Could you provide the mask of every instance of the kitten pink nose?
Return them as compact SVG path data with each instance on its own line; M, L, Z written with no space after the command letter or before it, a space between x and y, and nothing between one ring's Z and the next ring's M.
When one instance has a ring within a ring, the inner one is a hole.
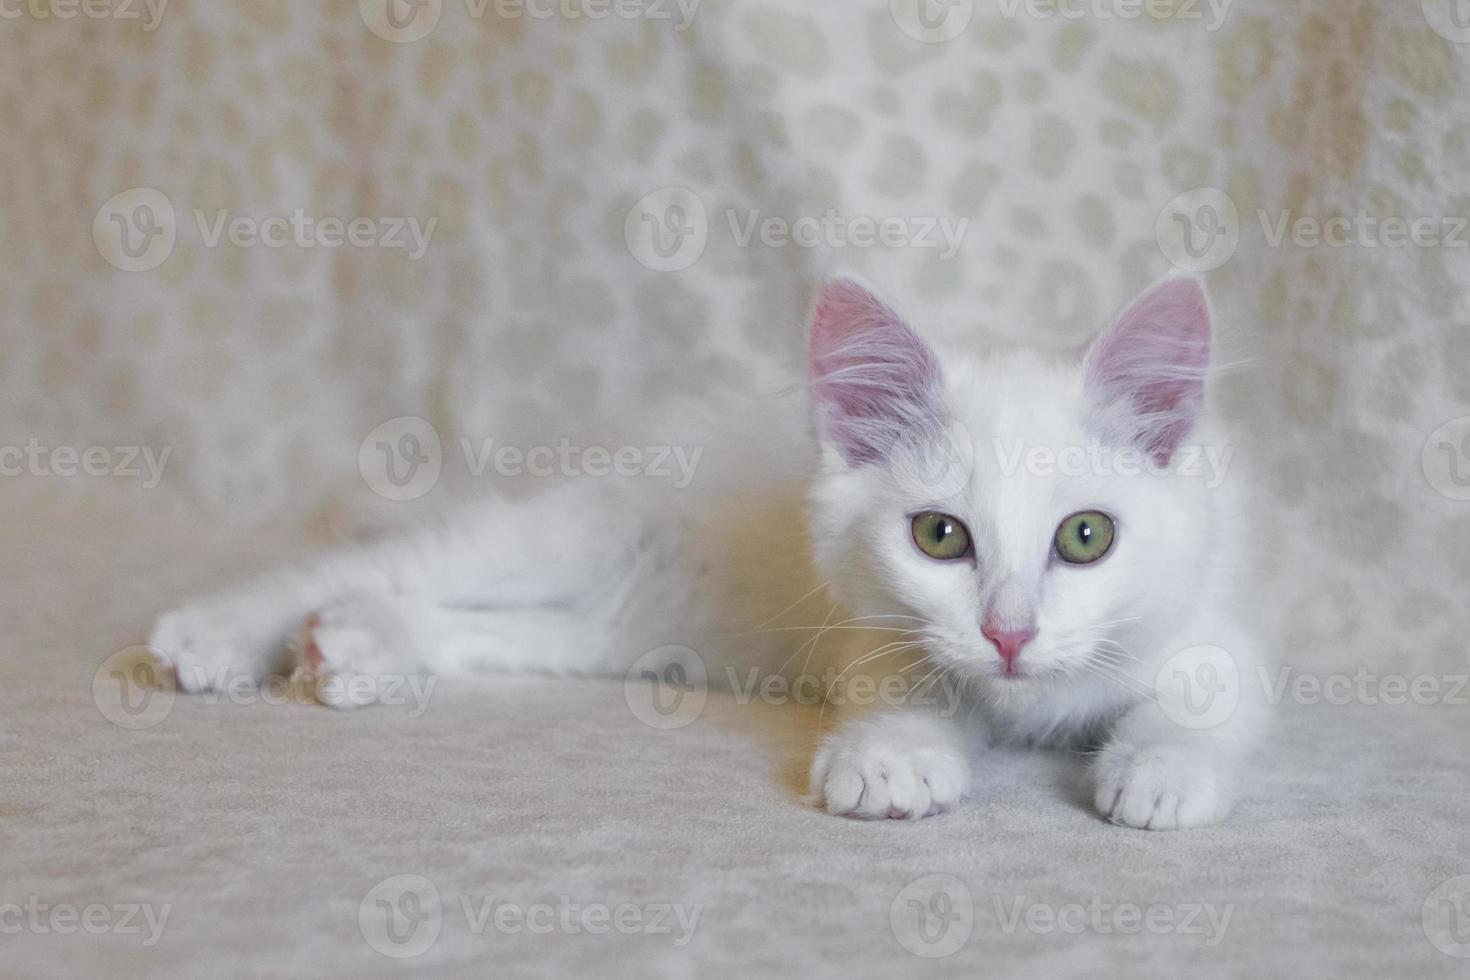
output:
M1013 672L1016 662L1025 646L1035 639L1036 631L1034 626L1018 630L1004 628L1001 624L987 618L982 627L982 634L994 644L1006 665L1007 674Z

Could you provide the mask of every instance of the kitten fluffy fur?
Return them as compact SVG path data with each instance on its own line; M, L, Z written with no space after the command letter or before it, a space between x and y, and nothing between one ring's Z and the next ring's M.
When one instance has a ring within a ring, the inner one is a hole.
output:
M820 289L810 324L815 471L796 484L717 503L602 482L562 485L526 501L493 501L409 534L274 573L184 606L158 620L149 645L188 691L292 669L334 707L372 703L385 677L515 670L619 676L694 655L713 683L757 672L820 678L826 691L859 676L899 679L898 694L849 711L821 743L811 767L811 801L835 814L870 819L919 819L955 807L983 777L985 747L998 742L1080 747L1092 751L1091 794L1101 815L1126 826L1165 831L1223 820L1262 725L1262 706L1245 691L1254 643L1234 602L1232 480L1210 481L1178 464L1194 448L1229 445L1204 408L1212 329L1203 288L1192 279L1167 280L1136 301L1081 359L1062 361L1023 351L981 353L932 345L862 285L839 278ZM1087 511L1108 515L1117 529L1110 552L1090 566L1063 561L1054 543L1061 521ZM972 548L963 556L937 561L916 545L914 517L942 513L967 530ZM1025 644L1002 657L1000 642Z

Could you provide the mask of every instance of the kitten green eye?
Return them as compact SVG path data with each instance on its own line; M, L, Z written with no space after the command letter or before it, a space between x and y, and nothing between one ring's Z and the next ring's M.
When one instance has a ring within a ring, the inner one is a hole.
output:
M1114 520L1103 512L1089 511L1073 515L1062 522L1055 536L1055 550L1064 562L1075 565L1090 565L1104 558L1113 547L1116 530Z
M964 524L954 517L940 513L928 512L916 516L912 522L912 532L915 543L924 554L939 561L953 561L970 556L972 545L970 535Z

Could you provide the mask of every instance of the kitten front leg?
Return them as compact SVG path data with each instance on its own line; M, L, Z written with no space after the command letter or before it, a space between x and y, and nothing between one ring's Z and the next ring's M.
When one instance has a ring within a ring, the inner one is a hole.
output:
M1242 663L1232 663L1229 672L1221 673L1212 655L1199 663L1171 661L1171 671L1182 678L1205 677L1216 689L1211 692L1193 691L1161 683L1155 699L1135 706L1120 719L1092 766L1096 810L1115 823L1133 828L1160 831L1190 829L1218 823L1229 814L1251 754L1259 742L1265 722L1264 702ZM1200 693L1229 700L1214 703L1192 700Z
M835 815L867 819L919 820L954 808L971 786L971 755L978 747L976 737L957 722L931 707L895 707L847 721L825 739L814 760L810 780L810 801Z
M1200 735L1179 736L1173 733L1155 733L1152 720L1141 717L1150 710L1145 706L1124 719L1122 727L1136 730L1113 738L1102 750L1093 766L1096 785L1095 806L1100 813L1115 823L1130 827L1156 831L1188 829L1220 823L1229 813L1236 793L1237 765Z

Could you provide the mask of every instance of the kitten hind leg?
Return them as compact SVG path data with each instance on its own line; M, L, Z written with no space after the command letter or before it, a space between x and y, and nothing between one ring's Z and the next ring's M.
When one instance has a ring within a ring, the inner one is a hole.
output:
M338 600L309 615L288 643L296 663L296 676L312 687L319 701L332 707L347 708L388 701L404 688L405 678L427 675L451 676L493 672L604 673L611 669L614 649L605 625L585 612L551 608L475 609L449 607L424 597L364 594Z
M387 591L398 585L429 586L428 578L403 559L402 552L417 550L400 542L331 555L306 566L276 571L189 603L158 618L147 644L163 666L174 670L180 689L191 692L222 689L241 676L254 681L288 670L292 664L285 643L290 632L310 610L342 594L360 590Z
M658 510L596 487L572 485L522 501L498 501L463 512L453 520L375 545L328 556L302 568L281 570L170 613L159 619L149 643L164 666L175 668L184 691L220 688L242 674L256 680L294 666L355 676L423 672L451 674L474 669L615 673L614 652L631 654L698 635L703 602L700 572L685 553L683 524Z
M312 612L342 597L356 595L414 595L465 603L548 603L583 586L570 563L528 562L526 551L537 545L531 530L548 524L547 516L572 514L595 520L597 508L572 508L562 495L552 494L528 502L498 502L464 511L451 519L372 544L332 553L299 565L283 567L185 604L158 618L148 642L162 666L175 670L181 689L188 691L218 689L242 676L256 681L293 665L285 644L290 633ZM577 522L563 519L558 526L567 535L566 526Z

